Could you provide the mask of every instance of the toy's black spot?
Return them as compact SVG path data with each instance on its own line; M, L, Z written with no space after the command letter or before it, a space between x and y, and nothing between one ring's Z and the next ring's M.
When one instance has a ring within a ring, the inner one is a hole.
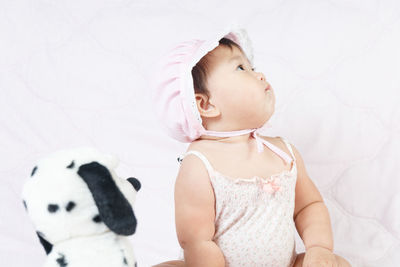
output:
M127 265L127 261L125 257L123 258L123 262L126 266Z
M36 231L36 233L38 237L40 242L45 250L46 254L48 255L52 250L53 245L45 239L45 235L41 232L40 231Z
M73 161L66 167L72 169L75 165L74 161Z
M68 264L65 259L65 255L64 255L60 253L59 254L59 258L56 259L56 260L60 267L66 267Z
M58 211L57 210L59 209L59 206L56 204L49 204L48 206L48 210L50 213L54 213Z
M35 173L37 169L37 166L35 166L32 171L31 174L32 177Z
M69 201L66 207L66 209L69 213L76 205L75 202L71 201Z
M137 263L136 261L134 266L137 267Z
M25 201L26 200L23 200L23 204L25 208L26 211L28 211L27 205Z
M97 223L100 223L102 221L100 215L96 215L95 218L94 216L92 220Z

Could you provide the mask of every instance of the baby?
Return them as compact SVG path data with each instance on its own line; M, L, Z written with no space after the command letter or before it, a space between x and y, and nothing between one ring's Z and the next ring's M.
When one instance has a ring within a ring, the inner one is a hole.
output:
M187 266L192 267L255 266L351 266L345 259L333 253L333 240L329 213L318 190L308 175L299 151L283 137L269 137L264 134L275 107L275 97L274 90L261 72L256 72L253 66L251 43L245 30L233 28L205 40L197 39L179 44L167 54L157 77L155 101L158 114L170 136L182 142L190 142L188 149L178 160L181 164L175 185L175 215L177 236L184 255L183 259L161 263L155 266ZM296 228L304 243L307 252L297 255L295 249L295 232Z

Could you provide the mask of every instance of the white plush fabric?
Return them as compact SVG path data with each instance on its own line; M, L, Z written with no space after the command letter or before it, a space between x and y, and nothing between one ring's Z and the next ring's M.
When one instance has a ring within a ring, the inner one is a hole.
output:
M270 136L285 136L302 154L309 174L322 193L331 214L335 243L335 252L345 257L356 267L400 266L400 178L399 152L400 148L400 74L400 3L395 0L378 1L374 0L262 1L178 1L79 0L63 1L35 0L0 1L0 152L0 170L2 185L0 189L0 257L2 265L10 267L41 266L45 255L22 204L20 196L23 182L29 176L33 163L42 156L59 149L83 145L91 145L120 157L120 164L116 171L121 177L136 176L143 184L138 194L135 211L138 221L137 233L131 238L140 267L178 258L180 248L175 234L173 199L174 181L179 165L176 159L188 146L170 139L162 132L154 117L150 100L148 82L152 77L152 63L173 43L201 35L234 20L242 23L247 29L253 43L256 70L263 71L277 94L276 112L271 119Z
M118 158L101 152L89 147L85 147L58 151L38 160L33 169L31 175L24 183L21 197L26 210L40 238L44 239L45 248L48 255L43 266L48 267L56 266L83 267L95 266L110 267L137 267L133 247L126 236L134 234L136 227L136 219L134 213L134 205L137 193L140 188L140 181L135 181L135 186L125 179L117 176L114 171L118 164Z
M131 242L127 241L125 237L117 236L111 232L103 233L105 234L83 237L81 238L71 239L54 247L54 251L48 255L43 267L57 267L64 266L60 263L64 262L68 265L65 266L76 267L81 267L96 266L107 267L111 266L120 267L135 267L135 256L134 256ZM86 250L84 255L81 250ZM124 263L124 256L127 263L127 264Z

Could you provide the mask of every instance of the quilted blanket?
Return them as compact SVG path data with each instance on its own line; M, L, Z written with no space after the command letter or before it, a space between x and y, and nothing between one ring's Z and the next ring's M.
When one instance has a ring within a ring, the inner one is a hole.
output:
M121 162L116 172L123 177L136 176L143 184L137 198L135 214L138 220L137 233L130 239L138 259L138 266L147 266L178 258L180 250L175 233L173 188L179 164L176 159L188 146L172 140L161 129L152 109L149 82L152 78L154 62L174 43L205 34L235 22L242 23L253 42L256 68L264 73L275 90L276 108L271 120L270 136L284 136L301 152L311 179L315 182L323 196L332 220L335 252L349 260L356 267L400 267L400 2L395 0L332 0L206 1L82 0L57 1L43 0L0 1L0 180L0 257L3 267L41 266L45 254L36 237L33 226L24 210L20 196L23 183L27 179L37 159L59 149L89 145L118 156ZM297 251L304 252L304 246L297 235Z

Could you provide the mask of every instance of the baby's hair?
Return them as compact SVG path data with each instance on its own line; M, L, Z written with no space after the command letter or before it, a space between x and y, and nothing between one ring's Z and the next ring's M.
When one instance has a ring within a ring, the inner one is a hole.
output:
M212 55L211 53L207 53L206 55L202 57L200 61L192 68L193 85L195 90L195 93L199 93L204 94L208 97L209 97L209 92L206 85L207 85L207 77L211 70L212 61L211 59ZM229 39L225 38L223 38L219 40L219 45L223 46L228 47L232 50L234 46L238 48L242 51L241 47L234 42Z

